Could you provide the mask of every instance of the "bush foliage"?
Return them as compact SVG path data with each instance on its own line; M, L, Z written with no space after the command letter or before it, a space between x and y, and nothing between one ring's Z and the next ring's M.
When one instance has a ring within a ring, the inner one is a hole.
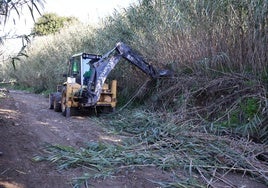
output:
M34 35L41 36L46 35L53 34L57 32L66 25L72 24L74 22L78 22L78 20L76 18L72 17L61 17L54 13L49 13L45 14L37 20L37 21L34 25L33 31Z

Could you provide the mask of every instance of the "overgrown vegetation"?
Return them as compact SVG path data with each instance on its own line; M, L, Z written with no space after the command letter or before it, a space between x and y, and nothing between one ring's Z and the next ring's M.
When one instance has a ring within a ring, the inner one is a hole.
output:
M57 34L37 39L28 50L32 59L27 58L20 63L24 66L31 66L31 72L45 72L48 70L40 70L37 64L47 61L54 61L54 67L61 70L68 57L72 54L83 51L95 53L104 53L113 48L118 41L123 41L142 53L148 62L150 62L157 67L167 66L179 75L182 72L194 73L202 71L203 74L209 74L208 70L213 69L225 72L236 72L249 75L250 74L265 81L267 74L266 70L267 64L267 25L267 1L257 0L259 1L246 0L241 2L221 0L215 1L206 0L202 1L182 1L170 0L164 2L160 0L144 0L137 5L133 5L124 10L115 11L113 15L105 19L99 26L73 25L68 29L63 30ZM137 81L141 82L145 79L139 75L140 79L130 80L138 74L129 64L122 64L118 66L116 74L121 83L130 83L136 85ZM49 89L54 87L50 83L46 83L43 89ZM54 60L53 52L55 48L58 55L57 61ZM25 69L20 69L14 74L25 74ZM37 84L31 84L33 88ZM45 77L42 82L46 82ZM43 46L41 50L39 46ZM38 77L33 75L34 78Z
M81 150L67 149L60 146L50 146L52 156L45 159L61 163L62 167L69 167L75 165L82 165L89 166L97 170L100 176L108 175L115 172L110 167L115 164L119 166L151 165L166 169L173 170L179 167L186 167L189 173L195 170L208 185L213 170L217 174L218 170L236 170L246 172L267 182L267 161L261 161L267 154L268 131L267 126L267 107L268 19L268 0L245 0L241 1L231 0L181 0L142 0L137 5L133 5L123 10L115 11L113 15L105 19L97 26L91 26L79 24L73 25L69 28L65 28L56 34L37 38L27 50L28 57L19 62L17 70L10 69L5 72L21 85L34 88L36 92L55 89L57 83L63 81L60 75L66 68L65 63L70 55L83 51L93 53L102 54L113 48L118 41L123 41L141 53L145 59L156 67L167 67L175 73L173 78L160 80L144 85L145 75L127 63L120 62L110 76L118 80L121 105L133 99L133 95L136 101L143 101L142 105L147 109L121 116L127 109L120 111L115 120L110 123L116 133L129 134L132 139L124 140L118 145L100 143L91 145ZM101 163L96 164L96 155L101 155L103 160L99 159ZM114 153L115 158L110 158L111 149ZM233 137L233 141L223 136ZM191 181L186 183L195 186ZM259 143L255 145L252 140Z

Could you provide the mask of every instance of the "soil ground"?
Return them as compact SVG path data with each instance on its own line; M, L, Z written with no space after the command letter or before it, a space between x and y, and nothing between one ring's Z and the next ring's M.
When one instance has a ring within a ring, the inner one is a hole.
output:
M9 91L9 97L0 99L0 188L65 188L72 187L70 182L73 178L81 176L86 169L79 168L62 171L58 171L55 166L47 162L40 162L36 163L32 159L34 156L39 154L45 143L68 145L78 148L88 142L93 141L98 141L110 138L103 128L95 124L89 116L73 116L70 118L66 118L60 114L48 109L48 99L43 96L20 91ZM149 180L151 179L165 181L171 180L171 174L162 171L158 169L146 167L142 169L138 169L132 172L124 172L116 177L103 180L96 180L89 182L92 187L112 187L116 188L127 187L149 187L160 187ZM249 179L235 176L229 177L236 187L240 187L247 188L256 187L264 188L264 185L254 182Z
M81 176L86 169L80 168L72 169L64 171L58 171L55 166L46 162L36 163L31 160L34 156L39 154L45 143L68 145L78 148L88 142L93 141L98 141L110 138L101 127L97 125L87 116L73 116L70 118L66 118L61 114L48 109L48 99L43 96L20 91L10 91L8 98L0 99L0 153L0 188L4 187L9 188L61 188L72 187L70 181L74 178ZM101 180L95 180L89 183L94 187L156 187L147 179L159 177L161 179L168 177L164 172L148 168L142 170L142 174L139 170L130 174L122 174L116 178Z

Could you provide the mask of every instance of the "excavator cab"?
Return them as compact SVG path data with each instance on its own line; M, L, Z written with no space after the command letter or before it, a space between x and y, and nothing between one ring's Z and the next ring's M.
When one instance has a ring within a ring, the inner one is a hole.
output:
M101 58L101 55L90 54L86 53L78 53L80 54L76 54L71 57L69 62L70 62L68 74L68 77L75 78L75 82L81 85L81 86L86 85L85 81L85 77L90 77L90 73L92 68L92 64L97 61Z

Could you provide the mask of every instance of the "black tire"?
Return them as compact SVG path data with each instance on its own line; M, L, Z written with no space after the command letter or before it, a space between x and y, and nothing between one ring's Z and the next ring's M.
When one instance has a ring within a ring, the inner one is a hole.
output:
M115 107L107 106L100 106L102 107L97 107L97 113L100 113L107 114L115 112Z
M67 117L67 118L71 116L71 108L70 107L66 107L64 110L63 112L62 110L62 114L66 117Z
M54 93L50 93L49 96L49 109L54 109Z
M56 92L53 96L54 100L53 99L54 103L53 101L54 105L54 111L57 112L61 112L61 93L60 92Z
M63 116L68 117L72 116L71 115L71 107L67 107L66 104L67 100L66 99L66 91L65 87L62 91L61 96L61 109Z

